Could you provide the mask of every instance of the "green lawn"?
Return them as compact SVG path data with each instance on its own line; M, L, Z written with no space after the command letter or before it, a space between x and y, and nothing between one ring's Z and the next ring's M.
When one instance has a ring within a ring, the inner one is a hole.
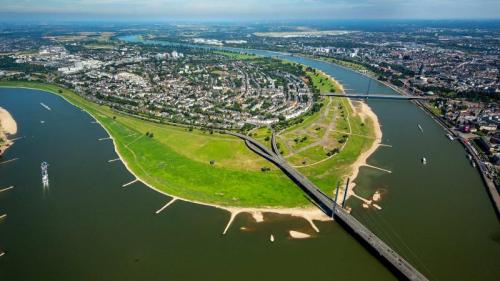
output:
M60 95L73 104L89 112L110 132L114 139L120 154L128 163L133 172L144 181L158 189L172 195L191 200L227 206L264 207L289 207L304 206L309 204L298 187L270 163L251 152L239 138L215 133L213 135L196 130L190 132L185 128L154 123L121 114L105 106L101 106L86 100L71 91L52 85L31 82L1 81L0 86L24 87L40 89ZM262 166L273 168L268 172L259 171ZM154 137L150 138L146 136L146 132L152 132ZM216 161L214 165L209 164L212 160Z
M316 72L306 72L313 85L319 89L320 93L337 92L338 92L340 87L337 82L331 79L330 79L324 74L318 71L314 71Z

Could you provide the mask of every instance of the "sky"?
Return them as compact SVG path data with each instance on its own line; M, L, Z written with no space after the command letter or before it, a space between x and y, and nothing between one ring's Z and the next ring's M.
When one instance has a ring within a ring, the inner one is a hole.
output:
M500 0L0 0L0 16L7 20L33 20L37 19L54 20L151 20L227 20L273 20L346 19L494 19L500 18Z

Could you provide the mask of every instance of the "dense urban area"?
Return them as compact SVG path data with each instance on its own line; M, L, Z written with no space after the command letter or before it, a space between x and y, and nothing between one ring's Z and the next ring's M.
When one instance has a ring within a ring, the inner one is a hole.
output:
M69 45L68 49L61 44L42 45L34 52L16 54L5 57L3 62L13 68L17 66L37 69L32 72L2 71L4 76L21 78L29 75L28 79L34 79L39 75L38 70L47 72L48 79L71 88L84 95L126 112L154 117L166 121L191 125L221 128L242 128L245 124L260 125L270 125L278 122L295 118L309 111L313 106L313 95L305 70L298 65L286 64L276 60L231 53L183 49L188 53L162 48L148 48L140 46L93 46Z

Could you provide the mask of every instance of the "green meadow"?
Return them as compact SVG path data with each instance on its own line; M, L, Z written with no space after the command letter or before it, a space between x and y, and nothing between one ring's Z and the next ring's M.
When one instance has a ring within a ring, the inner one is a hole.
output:
M300 189L279 170L270 163L251 152L240 139L216 133L212 134L197 130L189 131L187 128L155 123L122 114L105 106L95 104L79 96L75 93L57 86L40 83L13 81L1 81L0 86L9 87L23 87L43 90L60 95L74 105L87 111L105 127L114 139L117 149L132 171L142 180L162 191L175 196L194 201L225 206L254 207L295 207L309 204ZM263 166L270 167L271 171L261 172ZM153 137L146 136L146 133L153 133Z

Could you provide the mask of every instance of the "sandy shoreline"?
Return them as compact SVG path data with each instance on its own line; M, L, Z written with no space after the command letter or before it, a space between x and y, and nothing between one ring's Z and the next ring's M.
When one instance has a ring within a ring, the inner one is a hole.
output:
M8 111L1 107L0 108L0 137L3 141L0 145L0 155L2 155L6 149L12 145L13 143L12 141L8 139L8 137L16 134L17 132L17 124L12 116Z
M377 150L380 145L382 138L382 133L379 121L377 116L372 110L365 102L361 102L361 112L357 113L365 116L373 121L374 130L375 136L375 140L369 149L363 152L352 165L352 171L349 177L351 178L351 182L347 197L348 198L354 194L354 189L356 185L355 180L359 173L359 169L363 166L367 164L367 159ZM339 194L339 198L341 198L340 193L344 194L345 190L340 190Z
M306 233L301 232L292 230L290 230L289 233L290 237L294 238L295 239L306 239L311 237L312 236Z
M366 102L359 102L360 106L360 110L357 110L350 99L348 99L350 105L353 111L363 119L370 119L373 123L375 139L370 148L360 154L355 162L351 166L351 173L345 176L350 178L351 181L349 187L350 187L347 195L346 200L351 196L355 194L354 189L356 185L355 180L359 173L359 169L363 166L367 164L367 159L377 150L380 145L382 138L382 132L380 127L380 123L378 117L369 106ZM321 71L318 71L330 79L334 81L334 83L338 85L342 93L345 93L342 85L336 80L331 76ZM345 192L345 186L340 188L337 203L341 203Z

